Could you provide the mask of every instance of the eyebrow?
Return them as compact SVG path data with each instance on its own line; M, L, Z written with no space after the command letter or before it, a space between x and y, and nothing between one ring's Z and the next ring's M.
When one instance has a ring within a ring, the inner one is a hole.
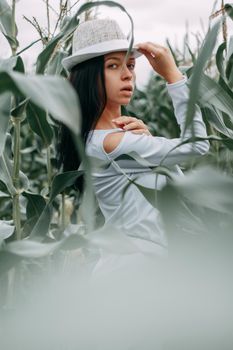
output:
M108 57L105 61L105 62L111 59L114 59L120 61L122 60L118 57L111 56L113 57ZM135 60L135 58L134 57L130 57L129 60Z

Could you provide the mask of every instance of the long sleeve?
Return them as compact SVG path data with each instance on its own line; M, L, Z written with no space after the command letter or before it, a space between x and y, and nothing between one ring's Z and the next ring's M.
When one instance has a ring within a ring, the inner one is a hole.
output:
M180 128L183 138L178 138L168 139L163 137L149 136L144 134L138 135L128 131L124 132L124 136L118 146L111 152L105 155L111 159L116 159L124 155L129 155L142 165L147 166L154 166L158 165L162 162L163 165L172 165L181 163L188 160L192 157L203 155L209 151L209 142L205 140L203 141L198 141L181 145L174 149L173 148L192 136L192 128L193 128L195 136L202 137L207 137L206 128L202 118L201 111L197 105L192 125L187 128L184 133L184 129L189 93L189 89L186 83L188 79L184 78L185 79L172 84L167 84L168 92L172 100L176 118Z

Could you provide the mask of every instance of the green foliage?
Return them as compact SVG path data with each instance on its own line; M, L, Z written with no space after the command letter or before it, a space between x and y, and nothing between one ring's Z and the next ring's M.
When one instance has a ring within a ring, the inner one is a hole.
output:
M47 114L45 110L41 108L30 102L28 105L27 112L27 116L28 122L32 130L40 137L43 142L44 146L47 147L52 143L53 137L53 130L48 121L47 120Z
M175 118L171 100L169 98L164 80L158 75L152 75L144 91L136 90L135 94L129 108L129 112L133 112L137 116L141 118L149 127L152 134L156 136L173 137L179 137L179 128Z
M12 15L12 10L8 4L6 0L0 0L0 29L3 34L6 38L12 49L13 50L17 48L19 44L16 38L17 32L17 27L15 23L14 19Z
M31 238L41 237L43 238L48 231L50 222L50 215L51 205L57 195L62 192L68 187L72 186L75 182L79 176L83 175L83 171L77 171L72 171L64 173L58 174L54 177L51 187L51 189L49 199L46 205L41 212L35 225L30 235Z
M0 59L0 120L1 124L0 133L0 163L1 167L0 178L1 191L0 204L2 208L2 218L8 219L13 217L13 221L1 221L3 230L1 235L4 251L1 256L12 256L18 248L11 249L8 242L17 239L30 238L29 249L30 250L31 239L39 241L54 240L52 233L64 229L65 222L61 222L60 219L54 220L55 213L65 213L64 203L61 202L60 193L64 194L66 189L72 193L72 187L79 176L84 174L81 170L62 174L57 173L56 164L55 138L58 132L57 122L61 122L68 126L74 132L78 150L87 170L86 180L87 188L86 195L83 200L83 208L88 208L89 214L82 214L88 226L92 227L90 217L93 198L89 165L85 157L83 147L80 143L78 135L80 127L80 111L77 96L65 78L53 75L67 75L60 62L70 51L72 35L79 23L79 15L99 5L115 6L127 13L123 6L112 1L90 2L83 5L71 16L62 18L60 32L53 34L49 41L43 41L45 47L39 55L36 62L36 75L26 75L23 61L19 54L15 55L18 45L17 36L18 32L15 22L15 3L10 7L6 1L2 0L0 4L0 20L1 30L11 45L13 56L8 59ZM131 22L132 30L131 47L133 43L133 21L128 13ZM74 211L81 203L74 200ZM30 45L21 51L24 51L32 46L35 42ZM10 268L13 264L5 264ZM21 249L19 245L13 245Z
M130 251L129 247L118 242L115 236L100 230L94 232L95 208L91 177L90 161L85 156L84 148L79 135L81 116L77 95L65 78L67 74L61 64L61 59L70 53L72 36L79 23L79 15L98 6L118 7L127 14L131 22L131 37L129 51L133 44L133 21L123 6L113 1L88 2L82 6L71 16L64 18L59 31L50 38L36 60L36 75L26 75L23 59L15 53L18 46L17 31L13 11L5 0L0 0L0 28L11 46L13 56L7 59L0 59L0 211L0 277L14 267L34 259L42 264L48 257L58 254L62 250L86 247L103 247L117 252ZM232 227L232 220L230 216L232 208L233 121L232 117L233 103L233 40L221 43L214 54L220 24L219 20L208 32L201 48L194 52L187 46L190 57L189 64L170 46L175 59L183 68L189 78L190 96L187 112L186 126L192 123L196 103L200 104L210 135L211 151L209 156L200 161L199 167L193 172L194 164L189 165L185 179L174 178L168 168L161 166L152 170L156 173L160 173L170 178L169 183L160 193L139 185L129 179L129 186L137 186L139 190L152 205L160 208L169 234L175 226L186 232L208 232L212 222L217 223L218 227ZM153 75L143 91L137 90L127 112L138 115L147 124L154 136L179 137L179 128L175 120L172 102L168 96L165 82L158 75ZM59 172L56 165L56 140L59 122L66 124L73 132L77 150L83 161L85 171L78 170L64 173ZM74 189L75 181L83 174L85 178L85 194L82 199ZM232 20L232 4L227 4L224 9ZM216 167L202 166L200 162L208 161ZM66 197L69 196L70 212L67 214ZM69 237L66 236L72 228L75 233ZM206 213L211 222L204 222ZM209 74L211 66L215 74Z
M54 37L48 44L45 48L39 55L37 59L36 68L36 73L39 74L43 74L47 65L52 65L54 60L55 60L55 56L53 59L54 52L58 45L60 40L61 40L65 41L68 37L69 38L72 33L76 28L78 25L79 21L76 16L73 16L70 20L66 21L66 24L62 29L59 34Z
M220 25L220 21L216 22L213 27L207 34L205 40L201 49L198 57L193 68L192 73L190 85L190 97L188 105L186 122L185 129L191 124L195 111L195 104L197 103L198 99L199 86L200 86L202 79L203 72L205 68L207 63L211 56L217 40L217 37Z
M232 194L232 176L224 174L223 172L208 166L203 166L188 172L185 178L181 179L177 178L159 193L159 208L162 213L167 230L172 235L174 231L187 232L195 235L199 234L218 235L225 234L232 240L232 211L233 207ZM175 231L174 227L178 228Z
M2 154L4 149L7 133L10 116L11 100L11 94L7 92L4 92L6 93L0 95L0 111L1 119L0 138L0 157Z
M0 93L7 91L9 91L18 96L23 96L30 99L35 104L42 109L46 110L49 113L56 119L62 122L72 129L75 133L79 133L80 117L79 106L77 97L70 85L64 78L52 76L26 76L20 73L11 71L0 71Z

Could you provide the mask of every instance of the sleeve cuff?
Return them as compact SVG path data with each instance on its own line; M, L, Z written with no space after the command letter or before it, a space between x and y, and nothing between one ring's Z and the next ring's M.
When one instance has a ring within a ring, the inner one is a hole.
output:
M168 91L172 91L172 90L177 88L178 87L185 85L187 81L187 77L185 76L182 77L184 78L174 83L166 83L166 84Z

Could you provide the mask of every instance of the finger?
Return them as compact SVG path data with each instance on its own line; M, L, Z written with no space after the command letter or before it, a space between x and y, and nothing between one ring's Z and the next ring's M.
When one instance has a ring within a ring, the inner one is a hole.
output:
M137 121L138 119L135 117L122 116L120 117L116 118L118 119L113 119L112 121L117 124L129 124L129 123Z
M141 43L136 46L138 46L138 50L143 50L153 52L153 50L158 50L162 51L165 50L166 52L167 48L161 45L155 43L149 42L144 42L146 43Z
M154 67L155 61L155 60L158 56L156 54L154 49L153 53L149 52L145 50L138 50L148 59L149 63L153 66L151 67Z
M156 52L156 50L159 48L154 45L150 43L145 43L141 45L138 50L145 55L149 54L150 55L153 57L155 56Z
M160 45L151 43L152 42L148 42L139 45L139 51L140 51L145 55L146 55L148 59L152 57L153 58L157 58L163 56L169 52L169 49Z
M139 121L135 121L137 122L132 122L128 124L123 127L124 130L141 129L146 128L146 126Z

